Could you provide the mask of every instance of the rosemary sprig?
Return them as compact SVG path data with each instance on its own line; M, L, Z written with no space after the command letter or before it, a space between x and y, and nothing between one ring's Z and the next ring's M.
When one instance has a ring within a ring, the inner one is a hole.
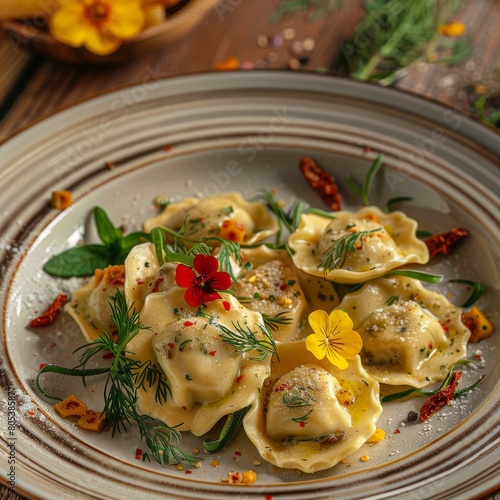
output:
M349 253L356 249L356 244L365 236L371 233L382 230L379 228L374 228L376 229L355 232L346 234L335 241L333 243L322 256L318 267L323 267L326 272L333 270L342 268L347 258Z
M470 295L467 300L462 303L460 307L467 308L473 305L481 296L485 290L485 286L481 283L463 279L453 279L448 282L454 283L458 283L465 284L472 288L472 291Z
M197 463L199 459L179 449L177 445L180 440L180 434L176 429L150 416L139 413L137 408L138 388L150 389L155 386L155 399L159 404L163 404L171 390L168 382L157 366L150 362L142 363L131 358L126 346L145 327L132 307L128 307L124 295L120 290L110 301L112 319L118 334L115 342L110 331L102 333L96 340L80 347L77 351L83 351L79 359L79 365L72 369L48 365L40 370L36 379L36 385L43 394L49 397L53 397L41 388L39 377L44 373L51 372L72 376L80 376L85 383L85 377L107 373L107 378L104 389L104 407L102 412L105 416L107 426L112 429L112 434L128 431L133 424L137 425L142 439L146 441L149 451L143 454L143 459L149 459L150 454L157 462L167 464L182 461L192 464ZM88 370L85 365L101 351L108 351L113 354L113 361L109 367Z
M239 322L233 323L234 331L221 324L218 325L222 332L222 340L234 347L236 351L244 353L256 350L255 351L261 355L250 358L256 360L264 360L269 353L278 356L275 341L271 331L265 324L257 324L256 326L264 336L263 340L257 338L257 332L253 331L247 323L243 325Z
M288 313L288 311L282 311L274 316L270 316L261 312L265 324L269 329L275 331L279 330L279 327L283 325L289 325L292 321L292 317L286 316Z
M351 188L358 194L362 197L364 205L367 206L369 205L369 195L376 175L383 165L384 158L384 154L379 154L372 164L368 172L364 181L363 187L358 186L349 174L347 178L348 183Z

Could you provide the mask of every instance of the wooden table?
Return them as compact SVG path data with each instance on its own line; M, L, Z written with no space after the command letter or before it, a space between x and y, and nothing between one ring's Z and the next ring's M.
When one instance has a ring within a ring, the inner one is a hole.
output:
M340 50L341 44L364 14L360 1L346 0L342 9L317 21L311 22L305 14L287 16L277 24L269 24L269 17L281 0L221 0L232 8L226 9L222 20L219 12L213 9L193 32L172 46L116 66L79 66L58 62L14 48L5 38L0 38L0 141L34 122L83 99L124 84L138 83L179 74L211 70L216 64L234 56L245 62L261 64L264 60L266 68L287 68L291 57L289 42L275 48L261 48L256 44L257 37L263 34L269 36L280 34L284 28L294 28L296 41L309 37L314 38L315 46L303 70L329 69ZM465 23L474 48L473 56L454 67L424 63L417 64L407 75L397 82L395 86L447 104L469 115L473 114L474 93L478 85L498 84L500 71L500 3L496 0L468 0L458 17ZM20 497L5 487L0 493L0 500ZM277 55L269 57L271 51Z

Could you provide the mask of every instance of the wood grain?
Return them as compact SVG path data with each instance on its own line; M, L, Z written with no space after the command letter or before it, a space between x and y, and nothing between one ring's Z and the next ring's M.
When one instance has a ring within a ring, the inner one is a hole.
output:
M57 62L38 57L31 58L23 53L14 57L5 47L5 41L0 42L0 61L4 60L8 63L1 66L8 69L0 79L0 102L5 98L26 61L32 61L33 74L17 92L18 97L5 111L0 130L0 141L18 130L63 108L101 92L126 84L144 82L173 75L212 70L214 65L232 56L254 63L260 61L267 68L286 68L292 55L291 42L286 41L278 48L259 48L255 41L260 34L272 35L281 33L283 28L292 26L296 31L296 40L312 37L317 43L304 70L330 67L343 42L364 13L360 0L346 2L341 10L313 23L306 15L287 16L277 25L269 24L269 17L281 0L222 1L222 7L213 9L189 35L170 46L122 64L109 66L75 65ZM399 87L451 105L467 113L472 113L470 92L466 89L483 78L495 78L495 65L500 65L498 54L500 42L500 3L496 0L468 0L459 16L467 25L469 36L475 49L469 60L454 67L422 63L397 83ZM271 51L275 53L276 61L265 61ZM15 64L7 64L14 59Z

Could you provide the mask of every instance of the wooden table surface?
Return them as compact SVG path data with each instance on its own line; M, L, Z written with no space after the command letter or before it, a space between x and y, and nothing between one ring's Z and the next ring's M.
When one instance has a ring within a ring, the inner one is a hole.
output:
M311 21L306 14L287 15L277 24L270 24L269 18L281 0L220 0L227 5L223 17L214 7L189 35L170 46L118 65L110 66L75 65L59 62L15 48L4 36L0 38L0 141L35 122L61 109L101 92L126 84L143 82L179 74L211 70L215 65L234 56L244 63L263 65L267 68L287 68L291 57L291 42L285 41L279 48L260 48L256 42L258 35L281 35L283 28L294 28L296 40L301 41L310 36L315 42L315 46L303 70L329 70L344 41L364 14L361 1L353 0L345 1L341 9L316 21ZM469 115L474 115L473 103L479 88L489 88L500 83L500 0L467 0L457 18L465 23L474 50L468 59L453 67L443 64L417 63L395 86L447 104ZM14 492L4 488L0 493L0 499L18 498Z

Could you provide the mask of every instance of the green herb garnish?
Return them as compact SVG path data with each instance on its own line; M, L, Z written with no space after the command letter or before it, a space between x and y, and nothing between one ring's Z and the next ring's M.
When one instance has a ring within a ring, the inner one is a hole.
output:
M265 324L268 328L274 331L277 331L281 325L288 325L292 323L292 318L288 316L285 316L289 313L286 311L282 311L274 316L270 316L261 312Z
M233 439L240 427L244 417L251 407L251 405L248 406L228 415L220 434L219 439L215 440L211 440L208 438L203 441L203 445L205 450L210 453L216 453L222 450Z
M129 342L139 334L145 327L140 320L139 314L126 304L125 296L119 290L110 302L111 317L116 327L118 337L115 342L110 331L104 332L95 340L81 347L76 351L83 351L79 359L79 364L73 370L49 364L40 370L35 381L38 389L43 395L55 399L61 399L47 393L40 385L40 376L48 372L81 377L85 383L85 377L103 374L108 374L104 389L104 407L102 412L105 416L107 426L111 428L113 437L116 432L127 432L133 424L137 425L142 439L146 441L149 451L143 454L143 460L149 459L150 455L158 462L165 464L184 462L192 464L197 463L199 459L181 450L177 445L180 440L180 434L176 429L149 415L139 413L137 407L138 389L155 389L155 400L160 404L164 403L170 393L170 385L158 367L149 361L143 363L130 357L130 353L127 349ZM114 357L110 366L102 368L90 369L85 368L92 358L104 351L112 353Z
M381 168L383 164L384 159L384 155L379 154L372 164L368 172L364 181L363 187L358 186L349 174L347 178L348 183L351 188L358 194L362 197L364 205L367 206L369 205L369 195L376 175Z
M467 308L473 305L481 296L485 290L485 286L481 283L463 279L453 279L448 282L454 283L458 283L465 284L472 288L471 294L466 301L463 302L460 307Z
M134 232L124 236L121 230L115 227L104 210L96 206L93 211L94 219L98 234L103 244L90 244L80 245L66 250L50 258L43 267L44 271L51 275L64 278L88 276L92 275L96 269L102 269L110 265L123 264L127 255L133 247L140 243L150 240L150 235L143 232Z
M395 269L385 274L384 276L404 276L416 279L421 281L435 284L443 282L443 275L439 275L417 270L411 269Z
M377 228L372 230L360 231L346 234L335 241L322 256L318 267L323 267L326 272L333 270L342 268L347 258L349 253L356 249L356 244L365 236L371 233L381 230L383 228Z
M385 396L380 399L382 403L388 402L404 398L414 393L415 393L421 396L428 397L432 396L448 384L452 376L452 373L457 370L458 367L462 365L476 365L473 361L465 359L458 361L452 366L447 375L438 389L430 391L424 391L419 389L413 388L403 391ZM454 399L461 396L475 388L481 381L484 377L484 374L480 379L473 384L462 389L454 394Z
M260 354L251 358L257 360L264 360L269 353L278 356L275 341L271 331L266 325L256 324L257 328L264 335L264 339L257 338L257 333L253 331L248 324L243 325L239 322L233 323L234 331L221 324L218 325L222 332L222 340L232 346L236 351L244 353L256 350L255 351Z

